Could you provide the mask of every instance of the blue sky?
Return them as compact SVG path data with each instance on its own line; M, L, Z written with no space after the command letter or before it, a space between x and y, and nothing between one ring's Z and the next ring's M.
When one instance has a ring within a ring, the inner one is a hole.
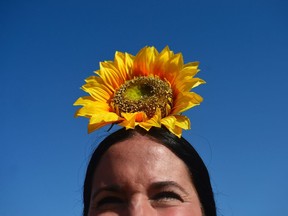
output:
M287 1L281 0L243 1L194 1L190 0L166 1L149 0L145 1L62 1L25 1L1 0L0 5L0 49L1 95L0 117L2 121L0 133L0 216L24 215L35 216L67 215L76 216L81 215L82 207L81 193L85 169L92 149L97 145L97 141L108 134L103 130L87 135L87 119L74 119L73 115L77 108L72 106L73 102L84 93L79 89L86 78L99 68L99 61L112 60L116 50L135 54L145 45L155 46L159 51L167 45L174 51L183 53L185 62L200 61L200 76L208 83L194 90L204 97L204 102L198 107L186 113L192 121L192 130L184 133L184 137L193 144L205 161L210 172L218 208L218 215L233 216L255 216L288 215L287 197L288 131L287 69L288 53L288 24Z

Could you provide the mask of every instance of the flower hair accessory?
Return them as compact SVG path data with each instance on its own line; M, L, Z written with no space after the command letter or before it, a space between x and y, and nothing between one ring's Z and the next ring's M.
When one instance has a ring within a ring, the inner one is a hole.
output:
M155 47L147 47L140 50L136 56L127 53L117 52L116 51L114 61L108 61L100 62L100 69L94 72L98 75L88 77L82 89L90 95L81 97L73 104L82 106L75 114L76 117L81 116L89 118L88 131L89 133L102 127L109 124L117 124L131 130L137 126L142 127L148 131L151 127L160 127L163 125L171 132L181 138L182 129L190 129L190 121L188 117L181 115L181 113L201 103L203 99L197 94L191 91L191 89L206 82L202 79L193 77L198 73L198 62L191 62L184 65L182 53L174 54L167 45L159 54Z

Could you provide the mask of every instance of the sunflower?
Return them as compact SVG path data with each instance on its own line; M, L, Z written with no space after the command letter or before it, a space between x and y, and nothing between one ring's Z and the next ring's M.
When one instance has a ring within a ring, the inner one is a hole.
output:
M88 129L89 133L106 125L111 124L118 124L128 129L138 126L148 130L152 127L160 127L163 125L171 132L180 138L182 133L182 129L190 129L190 121L188 117L181 115L181 113L201 103L203 98L190 89L206 82L202 79L193 77L198 73L198 62L192 62L184 64L183 57L181 53L174 54L167 45L159 54L155 47L145 47L139 51L136 56L127 53L117 52L116 51L114 61L108 61L100 62L100 69L94 72L98 75L88 77L82 89L90 95L81 97L73 104L83 106L76 112L75 116L82 116L90 119Z

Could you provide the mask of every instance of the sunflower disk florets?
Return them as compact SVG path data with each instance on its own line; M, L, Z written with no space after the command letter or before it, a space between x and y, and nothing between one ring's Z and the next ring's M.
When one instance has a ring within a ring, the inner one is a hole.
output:
M116 91L112 101L113 106L117 114L121 115L122 112L127 113L142 112L146 113L148 118L152 118L156 112L156 108L159 108L161 111L161 116L162 118L168 115L171 109L173 101L173 97L172 90L168 84L168 83L161 80L157 78L151 77L145 77L141 76L128 81L124 84Z

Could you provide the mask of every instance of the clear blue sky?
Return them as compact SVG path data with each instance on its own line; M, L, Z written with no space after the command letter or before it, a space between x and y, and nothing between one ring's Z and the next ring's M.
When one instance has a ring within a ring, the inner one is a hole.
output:
M87 119L73 118L76 108L71 105L83 92L79 89L86 77L99 68L99 61L112 60L116 50L136 54L144 45L152 45L161 51L167 44L174 51L183 53L185 62L200 61L200 76L208 83L194 90L205 98L202 105L186 113L191 117L193 129L183 135L196 147L208 166L215 192L219 216L256 216L288 215L287 195L288 163L288 102L287 98L288 88L288 25L287 0L254 0L195 1L191 0L101 1L50 0L38 1L0 0L0 94L1 98L0 115L1 122L0 141L0 216L30 216L81 215L82 207L82 200L81 196L84 171L91 151L107 133L103 130L87 136Z

